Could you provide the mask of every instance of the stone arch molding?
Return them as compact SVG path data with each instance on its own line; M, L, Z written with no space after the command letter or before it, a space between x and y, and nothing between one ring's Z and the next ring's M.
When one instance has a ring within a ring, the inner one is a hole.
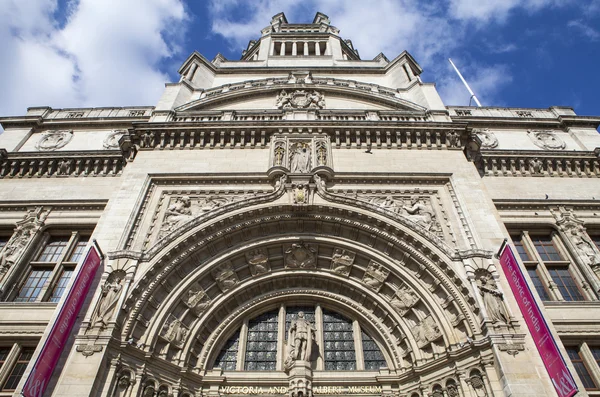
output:
M478 309L469 288L453 269L457 265L446 252L423 242L423 238L408 230L387 228L376 219L356 220L336 209L330 213L326 210L296 213L290 206L272 206L268 208L248 209L230 217L231 224L220 223L219 227L200 224L161 247L139 267L145 274L134 285L124 304L127 313L119 319L122 341L134 341L128 346L201 373L209 368L217 350L243 317L295 296L311 296L313 300L333 307L366 325L383 347L394 369L412 367L445 357L450 352L468 355L476 345L463 342L482 339L477 317ZM295 250L304 250L303 260L290 260L287 256ZM212 238L202 239L208 233Z
M393 110L403 110L424 113L428 110L424 107L403 98L401 89L394 90L386 87L355 81L330 78L321 78L299 79L291 75L287 78L251 80L220 86L201 92L200 98L185 104L174 109L178 112L194 111L225 102L265 95L273 95L273 108L286 108L281 103L281 95L283 91L290 97L302 93L307 95L307 109L327 109L326 102L327 95L333 95L353 98L386 106ZM316 96L318 100L310 101L312 95ZM291 110L297 106L288 106ZM315 106L309 106L312 102Z

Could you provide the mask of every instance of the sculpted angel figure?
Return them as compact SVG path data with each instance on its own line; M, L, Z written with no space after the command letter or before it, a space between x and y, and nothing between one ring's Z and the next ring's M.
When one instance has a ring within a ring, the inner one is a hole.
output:
M292 321L288 334L288 356L285 362L286 369L287 368L291 367L296 360L310 361L313 340L315 339L316 329L305 317L304 312L299 312L296 319Z

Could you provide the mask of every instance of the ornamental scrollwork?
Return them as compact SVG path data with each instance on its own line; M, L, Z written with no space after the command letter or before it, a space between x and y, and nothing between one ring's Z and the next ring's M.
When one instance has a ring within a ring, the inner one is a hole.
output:
M529 130L526 132L535 145L543 149L550 150L561 150L566 148L566 144L555 132L548 130Z
M35 146L37 150L42 151L51 151L59 149L65 146L72 140L73 136L73 130L54 130L46 133L39 139Z
M323 109L325 106L325 99L323 94L315 90L311 91L301 90L296 90L289 93L285 90L283 90L276 96L276 107L279 109Z

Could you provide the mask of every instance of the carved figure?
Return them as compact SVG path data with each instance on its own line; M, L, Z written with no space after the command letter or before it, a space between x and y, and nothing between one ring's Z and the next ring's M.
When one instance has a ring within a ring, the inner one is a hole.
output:
M285 252L285 265L287 268L304 269L312 269L316 268L316 254L315 250L308 246L303 242L292 244Z
M560 150L565 148L566 146L565 142L556 135L553 131L547 130L528 130L528 135L532 140L535 145L539 147L544 149L555 150Z
M276 107L279 109L286 109L293 108L297 109L316 108L323 108L325 105L324 96L317 91L308 92L304 90L298 90L294 91L290 94L283 89L276 98Z
M153 397L155 393L155 388L154 386L150 384L145 387L143 391L143 396L146 397Z
M103 147L106 149L117 149L119 146L119 139L128 132L126 131L128 130L115 130L109 134L104 140L103 143Z
M66 175L69 173L70 169L71 162L65 159L62 159L58 164L58 175Z
M390 272L382 265L372 261L366 270L362 281L367 285L377 291L381 289Z
M237 275L230 264L228 263L222 265L218 268L213 271L212 274L222 292L226 292L237 285L239 281Z
M289 94L284 90L282 90L279 94L276 99L276 107L279 109L283 109L291 107Z
M40 139L36 144L36 148L41 151L50 151L54 150L59 149L65 146L69 143L73 136L73 130L56 130L54 131L50 131L43 135Z
M499 142L497 138L493 132L491 132L487 129L474 129L473 132L481 141L481 147L485 149L491 149L497 147Z
M413 195L410 202L410 206L403 206L402 209L407 213L406 217L412 221L428 229L432 226L433 222L433 214L431 210L426 206L420 202L419 196Z
M277 142L274 149L274 166L283 166L283 164L285 153L285 143L283 142Z
M309 103L308 107L311 108L324 108L325 104L323 95L316 91L313 91L309 96L310 103Z
M121 375L118 380L118 388L122 390L126 390L130 385L131 384L131 380L129 375L125 374L126 375Z
M295 204L304 204L308 203L308 197L309 199L307 185L305 184L299 184L292 187L294 187L293 196L293 200Z
M149 131L145 131L141 136L141 143L143 148L148 148L152 146L153 136L153 134Z
M346 276L350 273L355 257L355 253L344 249L337 248L334 252L332 259L331 268L335 273Z
M588 265L595 267L600 265L600 253L597 252L594 247L594 244L584 232L578 230L578 228L571 228L571 239L573 243L576 247L578 251L582 254Z
M289 369L297 360L306 361L310 361L312 349L312 345L315 338L316 328L303 316L305 316L304 312L299 312L296 319L293 320L288 331L288 356L285 362L286 369Z
M175 198L174 202L167 209L161 229L161 234L168 234L187 222L192 218L191 203L190 197L185 196Z
M402 287L397 289L393 297L390 302L393 307L401 314L399 315L403 315L419 300L407 287Z
M433 317L427 316L422 320L415 326L413 327L412 331L418 346L423 347L429 343L441 337L441 332Z
M316 150L317 164L320 166L326 166L327 164L327 146L325 142L321 141L316 143Z
M266 250L261 248L256 249L246 253L245 255L251 274L255 276L266 273L270 271L269 260Z
M207 294L201 289L196 290L190 289L187 295L183 299L185 305L191 309L196 315L200 315L206 311L210 305L211 301Z
M0 252L0 274L5 273L9 270L12 265L14 265L25 249L28 243L35 233L35 230L30 226L24 225L19 228L3 248Z
M488 274L481 274L478 280L479 287L488 316L493 323L498 322L509 323L509 316L503 302L503 294L498 290L492 277Z
M311 166L311 158L310 147L308 143L296 143L292 145L292 149L290 155L290 173L309 173Z
M116 307L122 288L123 275L118 273L112 273L107 280L102 288L102 295L95 314L93 324L98 325L103 328L108 324Z
M173 319L170 323L166 324L163 328L163 337L168 341L174 345L178 347L182 346L185 341L187 334L187 329L180 320L176 319L171 315Z
M456 130L455 132L454 130L447 133L447 138L449 147L460 147L461 142L460 141L460 135Z
M535 159L530 159L529 162L530 172L533 174L542 174L543 172L543 162L537 158L533 158Z

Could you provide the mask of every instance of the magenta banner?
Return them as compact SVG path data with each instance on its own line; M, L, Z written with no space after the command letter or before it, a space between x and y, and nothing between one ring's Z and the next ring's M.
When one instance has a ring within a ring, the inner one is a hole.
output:
M577 388L572 376L565 363L538 305L537 304L527 283L523 273L516 260L513 252L510 246L506 245L500 256L500 263L507 277L510 286L519 306L532 337L548 373L559 396L562 397L570 397L577 393Z
M73 327L92 283L95 275L101 263L101 255L96 246L92 245L88 250L79 272L68 294L52 327L22 391L22 395L26 397L41 397L44 393Z

